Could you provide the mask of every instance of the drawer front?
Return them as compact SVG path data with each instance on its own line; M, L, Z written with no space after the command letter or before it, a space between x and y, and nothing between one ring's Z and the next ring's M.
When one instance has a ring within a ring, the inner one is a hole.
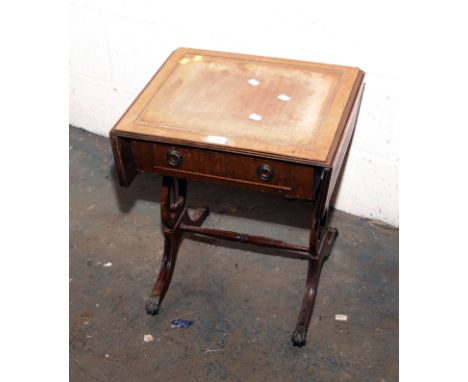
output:
M135 141L132 145L132 151L137 170L147 172L155 172L160 174L196 180L204 180L241 186L267 191L272 191L300 198L311 199L313 187L313 167L275 160L252 157L244 155L225 153L183 146L139 141Z
M170 145L160 144L155 144L153 147L154 168L164 170L169 170L214 178L226 179L243 182L250 182L264 186L291 188L291 173L288 164L269 160L265 160L238 155Z

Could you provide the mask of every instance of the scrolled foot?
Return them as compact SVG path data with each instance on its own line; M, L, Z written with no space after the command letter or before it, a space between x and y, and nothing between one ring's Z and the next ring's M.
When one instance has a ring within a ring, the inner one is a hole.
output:
M182 223L185 224L192 226L200 227L206 218L209 214L209 208L198 208L192 215L192 216L189 215L187 210L184 211L184 215L182 219Z
M291 340L293 345L299 347L305 346L306 342L307 330L305 327L299 326L298 326L293 333Z
M328 229L327 234L329 236L329 240L334 240L339 236L339 232L337 228L333 227L332 227Z
M338 229L334 228L328 228L326 233L324 246L323 248L324 256L324 260L328 260L331 254L331 250L334 243L334 242L339 235Z
M149 298L146 303L146 313L150 315L155 315L159 313L160 303L160 298L158 297L149 297Z
M192 219L193 222L197 225L201 225L205 219L206 219L210 212L209 208L207 207L203 207L205 208L198 208Z

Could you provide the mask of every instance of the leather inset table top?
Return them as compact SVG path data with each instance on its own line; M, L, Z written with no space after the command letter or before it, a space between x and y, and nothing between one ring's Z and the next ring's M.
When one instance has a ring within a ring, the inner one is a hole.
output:
M332 161L355 99L363 78L363 73L359 68L202 50L180 48L171 55L115 126L115 132L161 142L184 144L234 152L265 154L306 163L328 164Z

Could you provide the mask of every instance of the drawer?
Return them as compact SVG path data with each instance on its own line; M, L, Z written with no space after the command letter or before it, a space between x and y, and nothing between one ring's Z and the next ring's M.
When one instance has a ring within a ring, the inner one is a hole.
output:
M153 144L153 166L158 169L165 169L213 178L228 179L231 181L250 182L266 186L274 186L278 187L291 188L291 175L288 164L281 162L266 160L226 153L162 144Z
M194 180L203 180L257 189L264 191L272 191L299 198L312 199L314 171L312 166L301 165L284 161L260 158L245 155L228 153L177 145L139 141L132 141L132 154L137 170L145 172L151 172Z

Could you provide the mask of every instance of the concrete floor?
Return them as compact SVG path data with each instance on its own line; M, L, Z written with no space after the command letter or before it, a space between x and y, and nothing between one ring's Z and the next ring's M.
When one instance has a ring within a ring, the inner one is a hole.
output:
M176 271L159 315L149 317L144 311L145 302L159 269L163 246L159 213L161 177L140 173L129 188L119 188L108 139L70 127L70 381L398 381L398 230L336 211L331 222L340 232L330 259L324 264L315 311L309 330L307 346L294 348L289 341L301 306L307 267L306 261L266 255L282 253L273 250L242 246L234 243L187 237L181 245ZM310 202L291 201L279 196L201 183L189 183L189 206L210 205L212 212L204 225L255 233L306 245L311 211ZM171 329L170 321L177 318L194 320L193 326L187 329ZM335 321L335 314L347 314L348 321ZM155 339L149 343L142 340L148 333Z

